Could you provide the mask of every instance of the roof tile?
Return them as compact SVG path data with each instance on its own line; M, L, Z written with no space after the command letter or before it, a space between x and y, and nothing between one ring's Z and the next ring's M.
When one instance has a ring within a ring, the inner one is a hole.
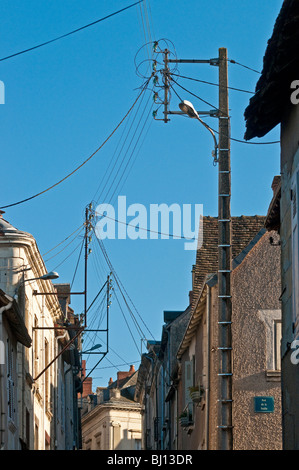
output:
M194 268L194 279L192 295L192 305L194 304L195 300L198 296L203 285L205 279L207 275L217 272L218 268L218 218L215 217L203 216L203 243L201 248L197 251L196 260L196 264ZM243 250L264 226L266 216L248 216L232 217L232 259L239 255Z

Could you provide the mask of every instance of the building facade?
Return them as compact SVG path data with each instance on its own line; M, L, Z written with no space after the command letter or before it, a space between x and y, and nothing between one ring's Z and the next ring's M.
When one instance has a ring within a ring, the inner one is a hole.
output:
M218 294L217 274L218 264L218 219L211 217L203 217L203 243L196 256L196 262L192 270L192 288L189 294L190 305L185 312L165 312L161 341L148 341L148 353L142 355L136 388L135 398L144 405L143 426L143 445L146 450L216 450L220 448L219 441L220 409L219 357ZM232 218L232 248L233 259L232 290L233 320L232 329L233 351L233 449L281 449L281 375L280 368L281 308L279 297L281 292L279 238L276 232L268 233L264 226L266 217L260 216L241 216ZM275 406L265 412L264 403Z
M232 349L233 359L232 396L233 450L280 450L282 446L280 346L281 337L280 280L280 251L275 233L268 234L265 229L261 229L248 246L234 259L232 277ZM182 342L178 352L178 358L181 364L179 445L180 449L215 450L219 449L219 434L228 430L219 429L220 417L221 383L219 377L220 365L219 350L218 303L218 290L217 275L207 275ZM271 244L272 236L275 241Z
M148 352L142 355L141 362L139 369L135 395L135 399L144 406L143 419L142 423L143 435L142 440L144 450L178 450L178 444L177 440L178 432L178 401L177 378L178 363L176 358L177 350L191 315L189 306L185 311L164 311L164 324L162 330L162 334L161 341L148 341Z
M33 236L17 229L1 217L0 222L0 289L2 306L0 312L0 344L4 346L5 356L1 366L1 448L8 450L19 450L23 449L46 450L73 448L75 444L73 436L66 436L67 427L74 418L74 414L67 411L65 381L68 358L60 353L71 335L64 329L56 329L57 325L63 326L67 320L59 302L57 293L51 281L45 278L46 268ZM68 374L66 381L72 389L75 385L75 370L71 369L74 373ZM58 415L60 427L64 422L63 437L58 430ZM70 394L67 401L70 405ZM71 361L70 366L76 365ZM59 360L55 359L59 354Z
M269 208L267 229L279 231L281 241L282 323L282 344L281 348L282 366L283 445L284 449L299 450L299 371L297 361L293 359L299 339L299 289L298 276L299 268L298 235L298 195L299 157L298 140L299 118L297 50L299 45L299 41L297 32L299 25L299 4L294 0L285 0L275 23L272 36L268 42L264 57L262 74L256 86L256 92L245 112L246 128L245 139L249 140L255 137L263 137L279 124L281 129L280 148L280 182Z
M82 407L82 450L108 450L127 451L142 450L142 431L141 427L143 406L134 400L137 373L132 365L129 371L119 371L115 383L111 378L108 387L98 387L96 393L92 393L92 384L90 380L88 387L82 395L83 402Z

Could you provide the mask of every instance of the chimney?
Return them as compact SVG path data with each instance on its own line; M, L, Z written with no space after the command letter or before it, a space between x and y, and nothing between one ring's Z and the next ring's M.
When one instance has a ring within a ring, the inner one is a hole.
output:
M111 377L108 383L108 386L112 385L113 381L112 377Z
M117 373L117 387L119 387L121 385L120 382L125 379L129 377L135 373L135 368L133 364L132 366L131 364L130 369L128 372L124 372L120 371Z
M1 210L0 211L0 218L2 218L4 213L6 212Z
M83 388L82 395L83 398L87 396L92 394L92 377L88 377L84 380L83 384ZM84 360L82 360L82 378L83 380L86 376L86 361Z

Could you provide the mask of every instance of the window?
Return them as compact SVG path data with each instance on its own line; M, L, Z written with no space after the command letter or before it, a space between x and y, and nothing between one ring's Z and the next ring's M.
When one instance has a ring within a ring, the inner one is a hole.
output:
M135 450L141 450L141 439L135 439Z
M272 310L259 310L258 313L259 317L265 326L265 350L266 370L267 378L275 380L275 378L280 379L281 363L281 340L282 336L281 319L281 310Z
M189 390L194 384L194 356L191 361L186 361L185 364L184 385L184 402L185 406L184 409L189 411L188 412L189 420L192 421L193 417L193 404L190 395L190 390Z
M281 370L281 348L282 328L282 324L281 320L274 320L274 326L273 339L274 345L273 343L274 355L274 370Z

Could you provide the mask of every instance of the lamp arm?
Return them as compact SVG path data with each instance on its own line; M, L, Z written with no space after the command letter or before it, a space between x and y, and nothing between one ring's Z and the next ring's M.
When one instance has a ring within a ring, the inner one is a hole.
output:
M218 162L217 153L218 145L217 140L213 131L204 121L200 119L198 115L196 117L201 124L203 124L206 129L211 133L214 140L215 149L213 154L214 158L214 162Z

